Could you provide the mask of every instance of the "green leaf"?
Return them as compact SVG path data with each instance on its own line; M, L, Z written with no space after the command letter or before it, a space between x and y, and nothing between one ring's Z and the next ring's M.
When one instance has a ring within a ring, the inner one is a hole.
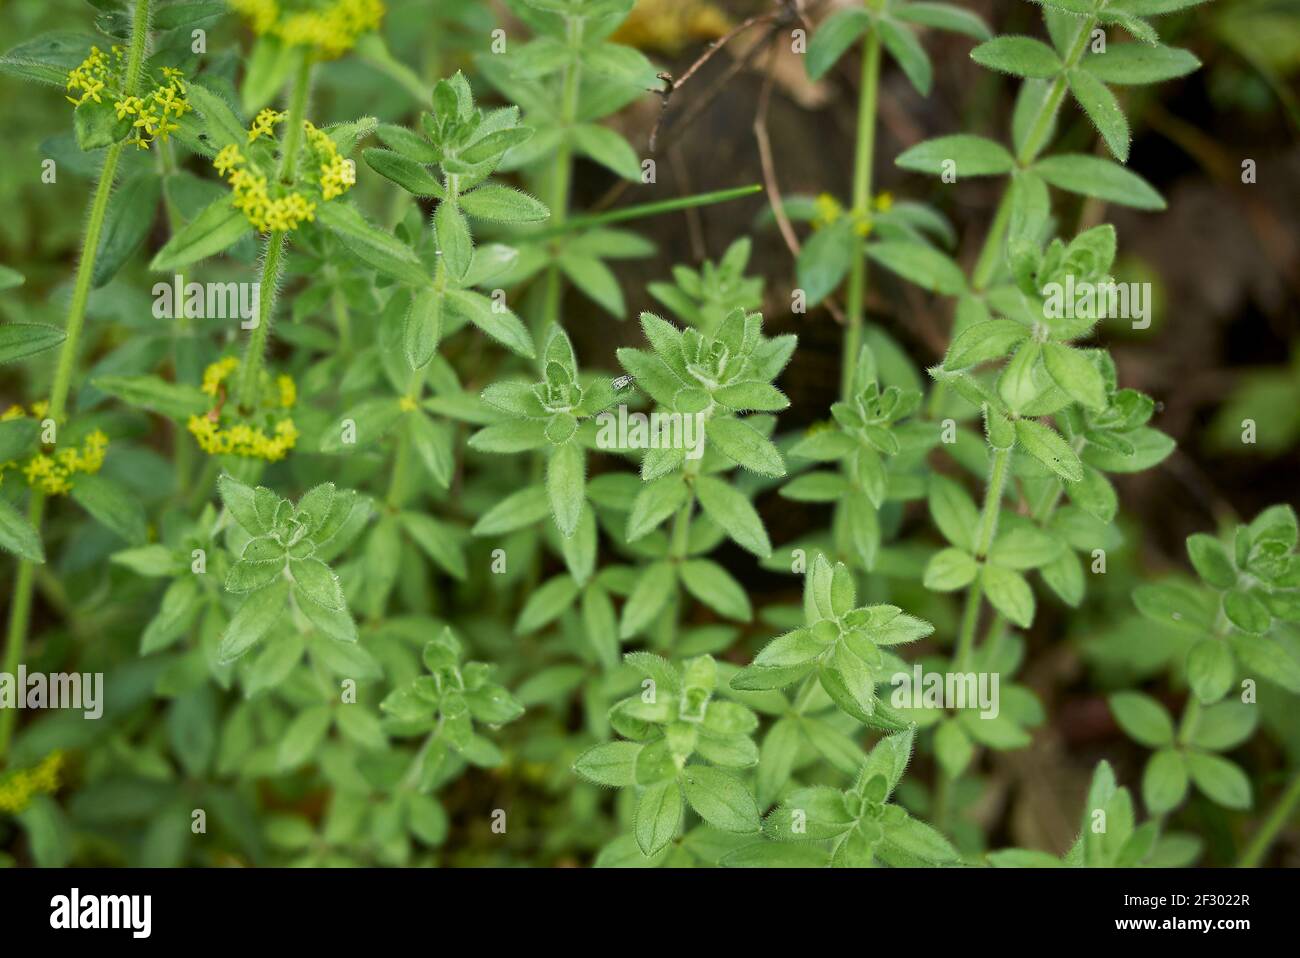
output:
M897 19L945 30L964 34L985 41L993 36L988 26L978 15L953 4L934 2L910 2L897 5L893 8L892 15Z
M1058 433L1034 420L1021 418L1015 422L1017 440L1026 451L1067 482L1077 482L1083 478L1083 466L1078 456L1071 447Z
M546 486L553 516L562 535L570 538L577 529L585 498L585 457L581 446L574 440L556 448L547 460Z
M945 164L952 162L952 172L956 177L998 175L1009 173L1015 166L1014 158L1001 144L980 136L965 134L956 134L927 140L904 151L894 161L901 168L937 175L947 172Z
M691 807L709 824L728 832L745 833L758 832L760 825L760 812L754 799L746 786L732 775L704 765L688 765L682 772L682 788Z
M92 275L92 286L97 289L111 280L142 244L154 220L162 191L162 179L153 171L142 171L129 178L111 194L106 213Z
M12 362L46 350L58 345L64 341L66 335L62 329L42 324L7 323L0 326L0 364Z
M599 259L594 256L583 255L570 248L561 254L559 264L564 273L578 289L616 318L624 319L626 307L620 284L614 272Z
M1062 154L1038 160L1032 168L1042 179L1059 189L1092 197L1122 205L1147 210L1161 210L1165 208L1165 202L1154 188L1142 178L1114 162L1101 157L1073 154Z
M627 180L639 180L641 175L640 160L635 151L622 136L610 128L593 124L579 124L570 129L575 150Z
M1100 410L1106 407L1106 388L1100 372L1082 351L1059 343L1049 342L1043 344L1042 353L1045 367L1055 382L1070 398L1091 409Z
M918 242L886 240L866 245L867 256L916 285L928 291L950 296L961 295L966 289L965 276L960 267L948 256L930 246Z
M194 576L175 579L164 593L159 611L150 621L141 635L140 655L148 655L171 646L184 635L202 606L204 596Z
M644 855L652 855L669 844L675 836L681 821L683 806L681 791L676 781L669 779L645 787L638 798L635 813L633 831L638 845Z
M267 634L285 611L290 586L286 580L281 579L266 588L250 594L235 613L223 634L218 652L219 659L224 663L231 662L240 657Z
M688 500L689 490L679 473L671 473L643 485L633 503L627 522L626 537L628 542L636 541L651 532L679 509Z
M139 498L119 483L104 476L96 474L78 475L74 480L71 495L96 520L129 543L140 544L147 540L147 521Z
M467 572L464 554L456 540L441 523L429 516L419 513L406 512L399 515L399 520L407 533L415 543L422 550L436 563L455 578L462 580L466 578Z
M642 569L633 590L623 608L619 631L619 638L627 639L638 633L651 623L674 594L673 586L677 571L671 563L662 561L650 564Z
M957 861L961 856L956 848L937 830L924 822L908 817L897 824L887 825L885 831L885 840L908 855L925 862L948 863Z
M431 279L415 251L392 235L372 225L353 207L337 200L318 204L316 214L318 221L340 239L361 261L385 274L418 288L430 285Z
M1086 71L1075 69L1067 73L1069 87L1075 99L1096 127L1113 155L1121 162L1126 162L1129 154L1130 136L1128 122L1114 94L1094 75Z
M771 544L760 517L747 498L728 484L714 477L701 475L696 479L695 488L704 512L730 537L743 547L761 558L766 558L771 555Z
M1252 594L1236 589L1232 589L1223 595L1223 609L1226 616L1233 625L1245 632L1262 635L1268 631L1271 623L1271 616L1266 606Z
M279 768L284 771L295 769L310 760L326 736L333 719L333 713L328 706L319 706L301 711L284 731L279 741L278 754Z
M1053 78L1064 68L1061 60L1051 47L1033 38L1021 36L1000 36L979 45L972 50L971 58L985 67L1018 76L1045 79Z
M813 232L801 249L796 261L796 283L804 292L808 306L815 306L836 290L847 274L851 263L855 242L852 220L848 217L841 217L830 224Z
M1187 670L1189 684L1201 702L1210 703L1222 699L1232 685L1235 671L1233 657L1228 645L1223 640L1211 637L1203 639L1194 646L1188 655Z
M912 30L886 18L881 18L877 25L881 41L892 57L897 62L912 85L923 96L928 96L932 82L932 66L924 48Z
M574 763L574 771L584 778L596 784L618 788L634 785L635 759L644 746L635 743L619 741L597 745L583 752Z
M1211 706L1205 707L1191 734L1190 743L1196 747L1216 751L1226 751L1237 747L1247 740L1256 729L1259 710L1254 703L1247 704L1234 698L1230 698Z
M92 384L98 389L130 405L156 412L179 422L184 422L192 415L202 415L212 407L212 400L196 386L168 382L156 376L113 376L96 378Z
M965 369L1007 355L1015 346L1029 338L1030 332L1026 327L1015 321L1002 319L976 323L958 334L953 340L944 361L944 368L951 370Z
M407 361L412 369L420 369L427 365L436 353L442 330L442 317L445 295L442 291L429 287L416 289L404 318L403 341Z
M193 219L172 236L155 255L149 265L150 270L162 272L174 272L197 261L220 253L244 237L252 228L243 213L230 205L229 197L224 195L206 207Z
M1110 696L1109 703L1111 711L1119 725L1130 737L1151 749L1157 749L1174 744L1174 726L1166 710L1157 701L1146 695L1135 692L1121 692Z
M454 469L451 433L446 423L434 421L422 412L417 411L405 414L404 421L412 447L428 473L438 485L445 489L449 487Z
M504 223L529 223L545 221L551 215L547 206L528 194L510 187L496 184L488 184L460 197L460 206L464 213L475 218Z
M467 221L456 203L442 202L438 207L433 218L435 234L439 252L449 274L455 281L460 282L468 270L473 256L473 242Z
M1035 608L1033 592L1024 577L1017 572L994 565L986 565L982 571L983 586L991 605L1011 621L1023 628L1027 628L1032 624Z
M1082 480L1067 487L1071 501L1102 522L1108 524L1112 522L1118 509L1118 499L1114 488L1101 472L1090 465L1084 464Z
M37 531L25 517L6 500L0 498L0 547L30 562L40 564L46 562L40 537Z
M1186 546L1190 560L1203 581L1218 589L1229 589L1235 586L1237 581L1237 573L1226 549L1215 537L1205 534L1194 534L1187 539Z
M731 417L722 416L709 419L706 424L706 437L715 449L744 468L761 475L777 478L784 476L786 472L784 463L778 449L747 423Z
M948 477L937 474L931 477L928 503L931 515L945 538L954 545L972 554L975 548L975 533L979 523L979 512L970 496L960 484Z
M691 559L680 564L680 578L686 589L699 600L722 615L740 621L749 621L752 617L752 611L748 597L743 587L721 566L707 559Z
M818 81L871 26L871 16L865 9L856 6L838 10L823 22L808 43L805 66L810 79Z
M1109 44L1103 52L1089 55L1082 60L1081 67L1105 83L1123 85L1152 84L1184 76L1196 70L1201 65L1199 60L1187 50L1143 43Z
M1152 755L1145 768L1142 783L1143 800L1150 814L1158 815L1171 811L1182 803L1186 795L1189 782L1187 760L1182 752L1171 749L1161 749Z
M1125 439L1134 450L1127 454L1092 443L1084 447L1083 458L1090 465L1107 472L1132 473L1146 470L1161 462L1173 452L1176 443L1172 438L1156 429L1144 426L1123 434Z
M1186 754L1191 778L1201 792L1217 804L1231 809L1244 810L1251 808L1253 800L1251 783L1242 770L1232 762L1218 756L1200 752L1192 751Z
M370 148L363 151L363 157L366 163L377 172L415 196L432 197L443 200L446 195L442 184L421 164L394 151L376 148Z
M294 581L295 592L328 609L339 611L346 609L346 602L338 578L323 561L312 557L301 559L290 559L289 568Z
M945 548L937 553L927 562L923 575L923 586L934 591L948 592L963 588L971 582L979 570L978 564L968 552L955 548Z
M535 349L531 335L513 312L481 294L468 290L449 290L446 294L446 307L453 315L473 324L516 354L529 358L535 358Z
M550 579L531 594L521 610L515 628L517 633L523 635L537 631L556 619L571 606L578 595L580 587L570 574L561 574Z
M995 564L1018 571L1023 571L1040 567L1054 560L1063 548L1059 540L1031 525L1019 524L1000 533L992 545L988 558Z

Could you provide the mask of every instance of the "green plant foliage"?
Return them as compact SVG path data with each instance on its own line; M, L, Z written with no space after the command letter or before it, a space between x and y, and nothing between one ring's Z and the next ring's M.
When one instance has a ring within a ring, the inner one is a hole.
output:
M1122 90L1179 79L1200 67L1191 52L1162 44L1151 21L1193 2L1041 0L1042 36L999 35L960 5L892 0L837 5L812 31L803 68L813 81L860 66L852 196L786 196L756 220L790 240L791 308L806 324L844 318L838 388L823 409L793 411L782 377L804 338L780 330L750 236L731 238L717 259L676 265L631 298L620 263L655 251L623 222L740 199L758 186L573 209L577 176L630 193L654 183L654 163L607 121L639 100L652 113L673 95L654 63L620 38L633 0L508 0L510 29L498 35L491 5L415 2L321 38L268 16L242 20L224 4L96 0L95 35L62 30L22 41L0 59L0 73L42 85L52 103L103 73L104 83L69 109L50 151L87 212L69 295L49 295L51 273L0 268L0 294L22 320L0 324L0 359L17 400L0 418L0 549L12 590L3 672L36 660L105 673L103 722L0 711L0 799L11 772L75 764L76 773L0 807L0 842L38 864L493 865L591 863L601 867L1172 866L1201 860L1200 815L1220 845L1244 832L1267 784L1245 743L1281 734L1254 697L1300 695L1300 571L1295 510L1284 505L1187 540L1188 575L1142 582L1119 477L1158 468L1175 450L1156 400L1137 390L1106 346L1118 317L1080 306L1073 290L1113 288L1122 236L1114 224L1063 212L1075 195L1149 214L1165 202L1127 163L1140 100ZM1073 847L991 850L987 770L1042 737L1050 686L1079 676L1026 667L1029 651L1079 644L1121 733L1145 750L1134 763L1096 764ZM920 141L893 159L903 184L926 176L928 204L871 191L881 72L898 70L917 97L930 93L932 31L955 33L991 86L1019 89L1005 137L956 132ZM869 282L937 308L928 370L890 335L912 317L867 315ZM1001 198L974 250L937 209L970 177ZM657 301L604 350L567 310L587 300L616 319ZM231 312L208 316L216 287L236 289ZM224 37L207 52L191 45L194 22ZM1262 857L1281 824L1251 826ZM149 102L183 94L183 103L146 118ZM1268 380L1250 387L1289 397L1293 384ZM190 831L195 807L211 813L209 832Z

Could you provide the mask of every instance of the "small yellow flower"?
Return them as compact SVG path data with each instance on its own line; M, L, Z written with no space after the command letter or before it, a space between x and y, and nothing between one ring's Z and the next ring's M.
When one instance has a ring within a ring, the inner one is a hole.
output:
M277 416L271 409L289 409L297 402L296 385L291 377L281 374L273 380L266 379L258 406L263 424L244 419L227 410L222 386L240 365L237 357L225 357L205 369L201 390L219 401L205 416L191 415L187 421L187 428L203 451L211 455L231 455L261 459L272 462L283 459L296 443L299 433L291 418Z
M257 115L248 132L247 142L251 143L264 135L270 137L274 136L274 126L284 120L287 114L268 108L264 108Z
M375 30L383 18L385 7L381 0L229 0L230 6L249 20L255 34L276 36L289 45L313 48L317 56L328 59L337 58L352 48L361 34Z
M166 119L170 115L177 119L192 109L185 98L186 88L180 71L167 67L161 68L165 81L141 96L125 96L120 92L124 84L124 54L120 47L112 47L113 63L96 47L92 47L89 55L80 65L69 72L66 84L67 90L81 95L64 97L75 106L80 106L88 100L103 103L101 94L109 97L119 121L133 116L132 134L127 140L146 150L156 137L166 141L170 133L179 129L179 125Z
M408 396L404 396L399 399L399 407L402 412L412 412L417 410L418 406L415 400Z
M63 752L55 750L34 767L11 772L0 778L0 812L16 814L27 808L35 795L55 793L60 785L60 774L64 766Z
M814 229L819 229L830 225L837 221L843 213L843 209L836 198L828 193L822 193L814 200L814 214L811 222Z

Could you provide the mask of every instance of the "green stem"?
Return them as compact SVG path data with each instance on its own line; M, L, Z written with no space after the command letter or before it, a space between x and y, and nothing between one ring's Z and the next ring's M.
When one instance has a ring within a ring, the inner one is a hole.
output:
M1011 207L1011 192L1009 186L1003 192L972 274L972 288L974 292L979 293L986 289L992 280L1001 259L1003 240L1009 224Z
M246 413L255 408L259 387L259 382L275 306L282 269L286 235L285 231L273 231L267 239L259 288L259 309L258 322L249 341L241 364L237 400L240 410ZM314 60L309 53L304 53L299 63L290 98L279 176L282 183L291 184L295 178Z
M272 320L279 281L282 270L286 235L284 231L273 231L267 239L263 259L263 264L259 285L259 302L258 321L247 344L241 365L237 394L237 402L240 410L245 413L251 412L257 404L260 376Z
M954 656L954 670L958 672L966 671L966 667L973 652L982 599L982 581L978 574L967 589L957 644Z
M675 515L671 538L670 556L677 561L685 557L688 549L691 522L695 500L693 479L699 472L699 459L687 461L683 471L683 476L687 483L690 491L687 500Z
M351 328L349 307L336 286L331 295L331 303L339 338L340 349L343 355L349 355L351 351Z
M530 240L544 239L608 224L644 218L685 209L711 205L749 196L762 192L762 184L752 184L747 186L726 189L631 206L583 216L564 217L562 222L555 223L528 235Z
M1097 18L1091 17L1084 20L1072 46L1067 55L1063 69L1055 78L1037 113L1017 154L1017 162L1022 166L1032 162L1044 145L1051 131L1054 120L1068 87L1067 73L1076 67L1086 48Z
M1295 814L1300 801L1300 774L1297 774L1293 779L1272 810L1267 819L1238 861L1238 867L1247 868L1257 867L1261 864L1273 842L1281 830Z
M282 183L292 184L296 176L297 157L303 133L303 128L314 60L310 53L304 52L296 73L286 121L287 127L284 139L279 174Z
M560 229L565 225L570 197L572 173L572 147L569 134L577 116L580 88L580 67L576 57L562 71L560 122L565 132L554 159L551 174L550 206L553 228ZM558 263L552 261L547 271L545 293L539 333L543 334L558 322L563 289L563 279ZM582 43L583 20L575 17L567 19L567 40L572 50L576 51Z
M49 417L59 424L65 417L98 247L117 166L125 144L118 142L108 148L92 202L65 327L66 336L61 348L50 396ZM21 661L31 612L35 571L31 562L20 560L14 585L4 659L6 672L13 674ZM125 74L124 95L134 95L139 83L148 37L150 17L150 0L136 0L132 23L132 33ZM16 710L0 709L0 763L5 759L16 719ZM39 536L45 508L45 496L38 490L32 490L27 518Z
M880 66L880 38L874 26L866 36L863 47L857 134L855 152L851 214L856 222L860 222L869 209L871 198L871 185ZM850 392L855 368L861 347L866 285L866 264L863 239L855 230L847 295L847 323L842 360L841 394L847 398Z
M990 476L987 486L976 541L976 559L983 559L991 547L996 530L1004 491L1011 448L994 450Z
M990 473L975 539L975 558L980 561L987 555L996 531L1012 448L994 449ZM982 596L982 581L978 573L967 591L954 661L957 671L964 671L975 648L975 636L979 619Z
M1004 189L972 274L972 290L977 293L987 289L1001 260L1005 235L1010 221L1011 193L1009 185ZM1018 165L1024 166L1032 162L1043 147L1052 127L1052 123L1063 100L1068 84L1064 70L1054 81L1031 122L1029 130L1016 157ZM1065 71L1075 67L1086 48L1095 20L1090 20L1076 37L1066 59Z
M1177 737L1179 745L1187 745L1194 735L1202 713L1201 704L1194 691L1189 696L1178 730Z

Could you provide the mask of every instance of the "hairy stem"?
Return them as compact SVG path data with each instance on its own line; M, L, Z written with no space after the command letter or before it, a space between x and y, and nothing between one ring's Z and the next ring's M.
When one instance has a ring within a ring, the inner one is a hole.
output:
M239 409L247 414L256 404L259 382L277 297L279 280L282 272L286 232L273 230L266 243L259 289L259 309L258 322L248 342L240 368L237 398ZM296 73L290 99L279 172L281 183L291 184L295 178L314 60L309 54L304 53Z
M864 40L853 180L852 213L856 223L868 212L871 199L871 184L880 65L880 40L876 29L871 29ZM847 323L842 360L841 394L847 397L850 391L855 367L861 347L867 272L862 239L855 231L847 294Z
M256 405L261 371L273 316L278 284L282 270L286 235L284 231L275 231L270 234L265 245L261 275L259 281L259 300L258 321L247 344L241 364L237 395L238 406L244 413L251 412Z
M60 351L50 397L49 416L57 425L66 417L67 406L100 238L116 171L124 146L119 141L108 148L92 202L74 284L74 289L65 326L66 336ZM14 585L4 660L6 672L13 674L21 661L31 612L35 571L31 562L20 560ZM150 16L150 0L136 0L133 14L132 31L125 76L124 95L133 95L138 87L148 36ZM15 709L0 710L0 762L6 757L16 718ZM39 536L44 515L45 499L43 493L33 489L28 508L28 520Z

